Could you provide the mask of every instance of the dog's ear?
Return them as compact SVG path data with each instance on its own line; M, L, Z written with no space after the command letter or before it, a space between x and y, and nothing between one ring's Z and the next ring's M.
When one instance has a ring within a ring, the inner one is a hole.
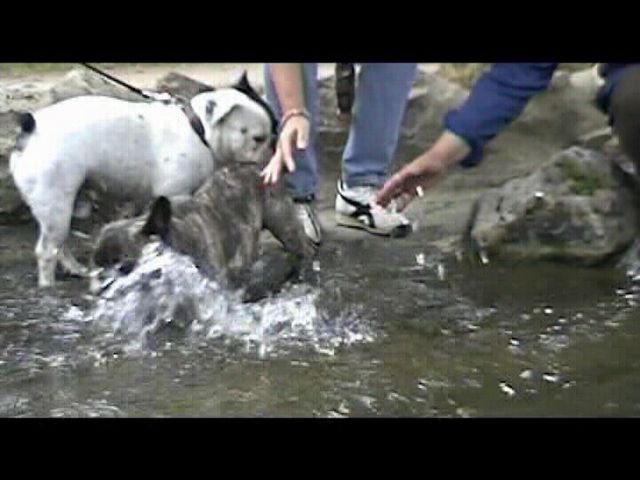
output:
M232 87L234 89L242 93L260 105L267 113L271 122L271 128L273 136L277 136L278 130L278 121L272 108L258 92L253 88L248 79L247 71L245 70L240 77Z
M247 72L245 69L239 78L232 87L240 91L245 92L255 92L249 81Z
M226 117L234 110L242 107L233 101L222 98L217 103L213 102L210 115L208 114L211 101L207 103L206 110L207 119L210 125L215 125L221 122Z
M170 230L170 224L172 213L171 204L168 198L161 196L153 203L150 214L144 226L140 232L146 236L157 235L164 241L167 241Z

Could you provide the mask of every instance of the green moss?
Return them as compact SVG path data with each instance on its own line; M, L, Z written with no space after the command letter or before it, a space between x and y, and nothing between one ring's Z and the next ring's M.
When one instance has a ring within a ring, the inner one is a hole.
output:
M191 398L182 398L180 399L174 399L169 402L167 406L168 413L171 415L187 415L191 412L196 411L200 405L201 402L195 400Z
M578 195L588 196L592 196L596 190L609 187L608 183L603 177L585 172L584 170L578 162L571 160L566 160L562 165L564 176L571 182L570 187L572 192Z

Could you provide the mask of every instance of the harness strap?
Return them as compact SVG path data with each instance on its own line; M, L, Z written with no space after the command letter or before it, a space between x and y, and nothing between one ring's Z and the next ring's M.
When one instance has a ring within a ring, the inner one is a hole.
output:
M211 150L211 147L207 141L205 137L205 131L204 126L199 116L195 113L193 109L189 103L183 103L180 108L187 118L192 129L198 136L201 141L207 148Z

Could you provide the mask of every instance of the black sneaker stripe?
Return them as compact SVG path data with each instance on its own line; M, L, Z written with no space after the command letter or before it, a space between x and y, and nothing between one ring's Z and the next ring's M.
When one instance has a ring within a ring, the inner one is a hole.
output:
M356 208L360 207L361 208L365 208L369 210L370 208L369 206L361 203L354 200L350 199L343 194L340 187L341 187L342 183L339 183L337 191L338 195L347 203Z
M351 214L350 216L357 219L361 216L364 215L368 218L369 222L368 226L372 228L376 228L376 227L375 221L369 207L364 208L360 206L355 206L356 210L356 211Z
M370 206L369 206L348 198L341 192L341 188L342 182L340 182L338 186L337 192L340 197L347 203L352 206L356 209L350 216L356 219L364 214L370 221L369 227L376 228L375 221L371 212Z

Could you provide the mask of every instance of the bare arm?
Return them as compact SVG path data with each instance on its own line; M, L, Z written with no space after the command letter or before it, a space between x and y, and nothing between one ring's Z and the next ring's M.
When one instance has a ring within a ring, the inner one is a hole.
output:
M467 156L471 150L464 140L451 132L445 131L431 148L402 169L388 180L378 194L377 199L379 204L386 207L391 200L396 199L398 211L402 211L416 196L420 195L419 188L428 188L437 183L440 179L452 166L457 164Z
M279 102L282 108L283 113L295 109L303 109L305 105L304 100L303 88L302 65L298 63L292 64L270 64L269 68Z
M419 188L429 188L440 180L448 169L457 163L469 168L479 163L482 157L483 145L497 135L519 115L532 97L547 88L557 64L553 63L507 63L495 64L477 80L464 104L459 108L453 109L446 114L444 120L446 130L429 150L404 167L386 183L378 194L377 201L384 207L393 199L397 200L399 210L404 209L420 192Z

